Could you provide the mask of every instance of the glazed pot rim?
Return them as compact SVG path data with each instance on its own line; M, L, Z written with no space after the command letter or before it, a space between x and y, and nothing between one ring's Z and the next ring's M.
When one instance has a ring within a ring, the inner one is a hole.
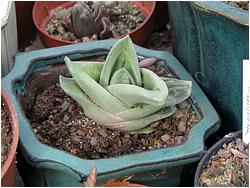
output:
M2 88L1 89L1 96L5 103L7 107L7 109L9 113L9 118L11 119L12 135L12 142L10 146L10 150L9 151L8 156L1 170L1 178L3 178L7 172L11 165L15 157L18 143L19 137L19 132L18 117L15 108L10 99L6 91Z
M75 42L61 39L53 37L53 36L48 34L48 33L41 29L41 28L38 24L35 17L36 13L35 14L36 8L38 3L46 3L41 1L36 1L33 7L32 14L32 18L34 23L36 27L42 34L51 39L54 40L65 43L70 44L78 44L83 42ZM141 29L149 20L153 15L154 9L155 11L156 2L154 1L149 1L147 2L152 2L152 7L149 13L144 21L137 27L128 33L123 35L117 35L113 36L116 38L121 38L127 35L130 35ZM61 3L64 4L72 4L78 2L76 1L65 1ZM131 1L131 3L136 4L139 2L144 2L142 1ZM140 7L139 8L141 11Z
M91 160L82 159L63 151L60 151L56 149L40 143L29 126L29 122L23 113L19 102L15 94L16 90L13 89L15 82L27 79L27 74L32 72L30 70L34 63L39 60L44 59L44 61L38 62L43 66L47 66L58 63L60 57L60 62L63 62L63 55L67 55L72 59L76 58L76 53L84 53L85 56L94 51L108 51L118 39L107 39L109 40L96 41L83 44L82 43L78 44L70 45L17 54L15 65L11 72L2 80L2 84L14 102L16 107L20 123L24 126L20 130L20 145L30 161L34 163L39 163L39 167L51 163L55 163L66 166L78 174L89 174L89 169L91 169L93 164L95 164L98 170L98 176L125 170L131 168L150 166L152 167L159 168L159 164L175 164L177 160L190 161L198 160L204 152L204 139L219 128L220 124L220 119L217 113L207 98L198 85L191 76L178 61L174 56L166 52L146 49L135 45L137 53L145 57L154 57L166 61L172 69L175 67L174 72L183 79L191 80L193 83L192 99L194 104L198 104L200 110L205 116L190 129L185 143L171 148L164 148L157 150L144 152L105 159ZM53 63L48 62L47 57L54 57ZM40 150L48 151L45 153ZM37 144L37 148L33 146ZM57 62L54 62L55 58ZM184 150L184 152L178 152ZM28 137L24 135L29 135Z
M242 136L242 130L238 130L240 131L233 132L226 135L221 139L214 144L204 155L201 159L196 170L194 181L194 185L195 187L199 187L200 186L199 179L204 167L207 165L212 156L216 154L221 148L224 143L228 143L235 139L236 138L238 138Z
M210 12L216 15L220 15L224 17L241 25L248 26L249 26L249 11L241 9L220 1L193 1L195 2L190 2L194 5L205 10L205 11Z

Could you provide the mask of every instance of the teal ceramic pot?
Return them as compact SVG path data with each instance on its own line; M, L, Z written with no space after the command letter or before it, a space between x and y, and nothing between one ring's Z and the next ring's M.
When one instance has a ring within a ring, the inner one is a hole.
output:
M174 49L175 55L178 59L196 80L202 88L222 118L222 128L229 131L242 129L242 121L242 61L249 58L249 32L248 11L234 7L222 2L217 1L204 2L169 2L168 5L174 41Z
M98 185L106 183L110 179L130 176L134 177L128 181L141 184L148 186L178 186L183 167L199 160L205 151L204 140L220 128L220 120L218 115L209 101L198 85L178 61L175 57L166 52L149 50L136 46L138 57L154 57L163 61L163 65L167 67L175 77L193 81L193 87L192 94L189 99L196 113L200 120L191 129L186 140L183 144L173 147L110 158L106 159L90 160L81 159L66 152L45 145L38 141L30 126L30 122L25 116L19 100L21 96L25 96L30 94L27 89L27 82L33 73L41 71L45 71L57 64L63 63L63 58L66 54L73 60L89 57L107 54L110 49L117 40L111 39L109 40L99 41L83 44L79 44L28 52L17 54L14 68L7 76L2 79L2 85L15 105L18 115L18 119L20 123L20 143L19 147L20 153L18 157L18 164L19 170L27 186L82 186L81 182L84 181L89 174L91 168L95 165L98 173L97 182ZM47 84L48 80L44 80L39 83Z

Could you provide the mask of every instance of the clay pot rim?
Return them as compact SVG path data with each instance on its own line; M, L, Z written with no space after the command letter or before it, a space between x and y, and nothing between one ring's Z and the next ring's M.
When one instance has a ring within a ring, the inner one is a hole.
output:
M19 138L19 126L17 114L14 106L6 92L2 87L1 94L1 96L7 107L9 114L9 115L11 119L12 133L13 133L12 138L12 142L10 147L10 151L9 151L7 159L4 164L1 170L1 178L3 178L7 172L11 165L15 157Z
M34 4L32 11L32 17L34 24L39 31L44 35L53 40L60 41L58 42L63 42L69 44L74 44L83 43L81 42L76 42L65 40L59 39L52 36L47 33L43 30L41 28L38 24L35 18L35 11L38 3L40 3L40 1L36 1ZM155 1L151 1L152 3L152 8L151 10L144 21L142 22L140 26L135 28L135 29L124 35L118 36L119 35L114 35L114 38L121 38L125 36L130 35L141 29L149 20L152 16L156 6L156 2ZM70 5L76 3L75 1L66 1L62 3L64 4L68 4ZM144 2L142 1L128 1L131 2L133 4L137 4L139 2ZM141 8L137 6L139 10L143 12Z

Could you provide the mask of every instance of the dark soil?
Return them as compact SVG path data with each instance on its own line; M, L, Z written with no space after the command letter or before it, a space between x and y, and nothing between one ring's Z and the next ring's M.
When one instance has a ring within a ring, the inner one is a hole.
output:
M169 53L173 54L173 43L171 35L171 29L169 24L165 26L158 30L153 32L150 37L148 41L145 45L145 48L156 50L160 50L169 52Z
M2 168L4 164L7 159L9 151L10 151L10 147L12 142L12 129L9 114L8 110L5 103L4 103L2 98L1 111L1 166Z
M249 10L249 1L226 1L224 2L232 6L246 10Z
M204 169L200 177L200 186L214 186L219 187L224 186L249 187L249 145L244 144L241 139L242 138L238 138L228 144L224 144L222 148L218 151L216 155L212 157L208 164Z
M83 110L70 96L66 95L58 83L51 85L43 91L38 93L32 110L25 115L31 120L31 125L38 139L43 143L62 150L69 152L74 155L78 156L85 159L96 159L113 157L133 153L175 146L181 144L185 141L190 128L198 121L198 119L190 103L186 101L179 105L178 105L176 113L170 117L157 122L152 123L151 126L155 128L155 131L149 134L129 134L124 132L120 132L116 130L107 129L104 127L97 124L92 120L86 117ZM150 69L158 73L158 75L163 76L169 75L169 73L164 67L157 68L151 65Z
M110 18L111 22L111 29L116 35L120 36L130 32L140 25L144 21L145 17L140 10L138 10L136 6L128 2L124 1L112 1L110 2L104 2L104 6ZM87 42L93 40L98 40L97 34L92 36L93 37L89 37L77 38L70 30L66 22L65 16L68 15L72 8L65 8L59 7L50 11L51 17L44 31L56 38L76 42Z

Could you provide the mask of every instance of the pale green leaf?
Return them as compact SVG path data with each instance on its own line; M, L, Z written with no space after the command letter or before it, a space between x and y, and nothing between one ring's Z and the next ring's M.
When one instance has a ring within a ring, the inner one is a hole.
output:
M77 83L79 87L83 90L94 103L99 106L103 109L107 111L112 113L124 111L128 109L128 108L125 104L115 97L113 96L88 75L84 72L78 69L78 66L75 66L75 64L70 62L71 61L67 61L67 65L70 72L74 79Z
M104 63L100 62L84 61L83 62L79 61L72 61L66 56L64 59L66 65L68 69L69 70L73 65L74 67L74 68L79 70L79 72L84 72L88 75L93 79L98 82L100 77L100 76Z
M115 84L131 84L135 85L135 83L132 77L129 73L125 68L120 68L122 69L117 69L119 70L115 71L111 79L110 84L110 85Z
M166 100L166 105L169 106L175 105L180 103L187 99L191 94L192 90L192 82L190 81L181 80L170 78L162 78L164 77L160 78L165 82L168 87L169 91L169 94Z
M157 75L153 72L147 69L143 68L141 68L141 72L143 85L143 88L150 90L159 91L163 93L164 93L165 98L167 97L168 93L168 87L162 79Z
M141 104L141 103L145 104L149 104L160 105L164 104L166 99L166 95L163 93L159 91L155 91L149 90L144 89L144 88L133 85L123 84L114 84L116 85L111 85L105 88L108 91L114 96L122 101L127 105L131 107L137 104Z
M144 128L150 124L154 122L168 117L175 113L175 107L167 107L151 115L144 118L139 119L125 122L110 124L106 124L104 125L108 126L113 129L118 129L124 131L134 131L139 130Z
M118 117L102 109L92 102L86 94L80 89L75 81L71 78L66 78L60 75L59 80L61 86L63 90L81 105L84 110L85 115L88 117L92 119L96 122L100 124L108 124L112 122L115 123L124 121L125 120Z
M157 105L141 104L136 107L128 109L128 110L114 114L116 115L123 119L126 119L128 121L137 119L145 117L154 113L158 111L165 106L165 102L164 105Z
M141 86L141 77L139 68L137 55L133 44L129 36L128 36L119 40L111 49L106 59L106 61L101 73L99 82L101 86L106 87L109 85L112 76L115 71L122 68L126 68L135 81L136 85Z
M134 131L131 131L128 133L133 134L148 134L153 132L154 130L155 129L149 126L147 127L145 127L145 128Z

